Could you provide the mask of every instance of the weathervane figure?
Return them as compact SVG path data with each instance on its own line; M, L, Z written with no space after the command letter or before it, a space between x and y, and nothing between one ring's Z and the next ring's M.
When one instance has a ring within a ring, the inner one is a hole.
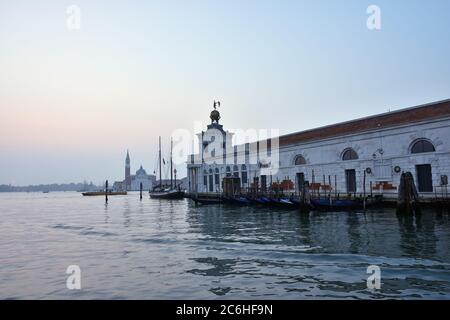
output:
M220 114L218 110L217 112L217 108L220 107L220 101L216 101L214 100L213 106L214 110L210 113L211 123L217 122L216 123L218 124L220 119Z

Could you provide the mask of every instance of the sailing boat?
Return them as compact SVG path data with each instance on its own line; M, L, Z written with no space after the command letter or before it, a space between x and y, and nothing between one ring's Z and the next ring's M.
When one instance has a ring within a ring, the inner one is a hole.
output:
M176 184L176 179L175 182L175 186L173 183L173 164L172 157L173 141L171 140L170 164L170 186L162 186L162 167L161 160L162 162L161 151L161 137L159 137L159 185L153 189L150 193L150 197L154 199L180 199L184 198L184 193Z

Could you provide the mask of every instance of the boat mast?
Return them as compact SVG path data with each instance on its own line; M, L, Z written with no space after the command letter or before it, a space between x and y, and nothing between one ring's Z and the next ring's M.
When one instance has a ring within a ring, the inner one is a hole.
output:
M171 136L171 141L170 158L170 184L172 190L173 187L173 170L172 155L173 141Z
M161 160L162 162L161 157L161 136L159 136L159 171L160 189L162 186L162 165Z

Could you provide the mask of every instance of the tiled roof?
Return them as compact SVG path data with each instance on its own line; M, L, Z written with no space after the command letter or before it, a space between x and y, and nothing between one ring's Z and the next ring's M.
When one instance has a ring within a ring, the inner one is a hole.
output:
M323 139L374 130L380 128L386 128L415 123L427 120L450 117L450 98L449 100L441 101L419 106L386 113L368 117L345 122L318 128L281 136L279 143L281 145L286 145Z

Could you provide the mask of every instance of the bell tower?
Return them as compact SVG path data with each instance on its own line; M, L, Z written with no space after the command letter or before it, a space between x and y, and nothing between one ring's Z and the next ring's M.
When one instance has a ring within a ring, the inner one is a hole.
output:
M125 188L128 192L131 188L131 175L130 158L128 150L127 149L127 153L125 163Z

